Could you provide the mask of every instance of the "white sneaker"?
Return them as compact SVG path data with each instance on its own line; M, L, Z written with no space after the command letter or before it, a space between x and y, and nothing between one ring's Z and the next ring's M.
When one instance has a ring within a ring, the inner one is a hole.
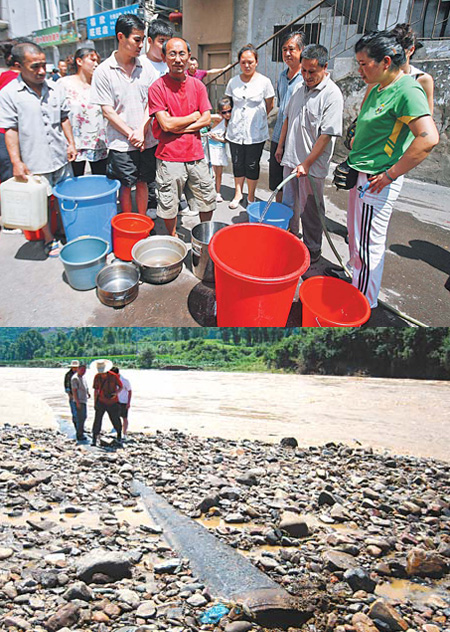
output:
M149 208L151 209L148 209L146 215L152 219L156 219L157 217L157 210L153 208Z
M216 198L216 202L219 203L223 202L224 201L223 198L220 193L217 193Z

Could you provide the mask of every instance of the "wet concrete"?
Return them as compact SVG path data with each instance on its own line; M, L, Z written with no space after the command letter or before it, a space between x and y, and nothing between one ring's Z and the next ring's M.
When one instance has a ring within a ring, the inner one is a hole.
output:
M5 234L0 231L0 263L2 270L2 285L0 289L0 326L7 326L216 326L214 287L202 283L193 275L189 252L183 271L175 281L163 286L143 284L135 301L120 310L101 305L94 290L82 292L73 290L65 280L62 263L57 259L43 259L42 242L26 242L22 234ZM447 208L448 188L406 180L389 228L385 270L380 298L431 326L448 326L450 321L449 292L444 286L450 275L450 224ZM336 192L329 179L326 189L327 222L337 249L346 262L349 248L345 242L347 192ZM228 201L219 204L213 219L231 224L246 221L245 202L235 211L228 210ZM376 308L367 326L406 326L405 321L381 308ZM325 267L336 264L335 257L328 244L324 242L322 259L308 270L304 277L323 273ZM180 217L178 229L181 238L190 244L190 229L200 221L198 217ZM261 177L257 194L260 199L267 199L269 195L267 184L268 166L265 154L262 161ZM301 306L296 295L289 317L288 326L301 326ZM225 173L223 180L222 195L229 201L233 193L233 179L230 173ZM155 230L159 235L166 231L161 220L157 220Z

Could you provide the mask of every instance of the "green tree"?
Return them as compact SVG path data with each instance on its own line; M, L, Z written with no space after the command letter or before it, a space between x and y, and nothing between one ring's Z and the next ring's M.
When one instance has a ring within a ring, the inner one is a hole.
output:
M19 336L15 345L16 349L16 355L17 359L25 360L29 360L43 355L45 350L45 339L39 332L33 329L30 329Z
M155 356L155 354L152 348L148 347L139 355L139 359L138 363L140 368L145 369L150 369L152 366Z
M220 328L220 331L222 339L224 343L229 343L230 339L230 329L225 327L224 328Z

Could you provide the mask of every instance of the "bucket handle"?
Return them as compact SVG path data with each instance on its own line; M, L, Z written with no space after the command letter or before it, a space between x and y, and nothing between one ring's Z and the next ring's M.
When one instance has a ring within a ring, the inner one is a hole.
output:
M27 183L31 180L34 180L36 183L41 184L42 180L40 175L31 174L27 174L22 178L20 178L16 176L14 176L14 181L16 182L23 183Z
M114 296L114 300L119 300L117 301L123 300L127 298L127 292L123 293L124 294Z
M192 249L192 252L196 255L200 257L202 253L202 249L201 245L199 248L193 241L191 245Z
M60 205L61 209L66 212L74 212L78 207L78 202L76 201L74 201L74 207L71 209L65 207L64 205L64 201L62 200L61 199Z
M323 327L320 322L317 316L316 315L315 319L318 326L319 327L323 328L321 327Z

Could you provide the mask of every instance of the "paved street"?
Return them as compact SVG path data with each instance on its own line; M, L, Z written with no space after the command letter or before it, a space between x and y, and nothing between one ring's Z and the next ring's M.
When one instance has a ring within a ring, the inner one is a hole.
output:
M62 263L57 259L42 260L42 242L27 242L22 234L5 234L0 233L0 263L2 271L2 282L0 292L0 326L214 326L214 289L200 282L192 273L190 255L180 276L169 285L155 285L143 284L135 301L121 309L107 307L100 303L94 290L82 292L73 290L65 281ZM443 287L450 275L450 216L448 212L449 188L407 180L391 221L381 297L384 301L430 326L448 326L450 322L450 292ZM328 226L339 253L346 261L348 248L345 242L346 192L337 192L330 181L326 189ZM245 205L233 212L224 201L219 206L213 219L230 223L246 221ZM368 324L372 326L406 326L405 321L379 307L373 314ZM323 258L309 269L304 277L320 274L326 266L337 263L330 248L324 239ZM190 230L198 221L198 217L181 219L178 232L186 242L190 244ZM267 199L267 163L263 157L261 181L257 194L260 199ZM296 297L288 322L288 326L299 326L301 322L301 306ZM224 174L223 198L230 200L233 192L233 180L230 174ZM164 235L164 227L161 220L157 220L155 231Z

